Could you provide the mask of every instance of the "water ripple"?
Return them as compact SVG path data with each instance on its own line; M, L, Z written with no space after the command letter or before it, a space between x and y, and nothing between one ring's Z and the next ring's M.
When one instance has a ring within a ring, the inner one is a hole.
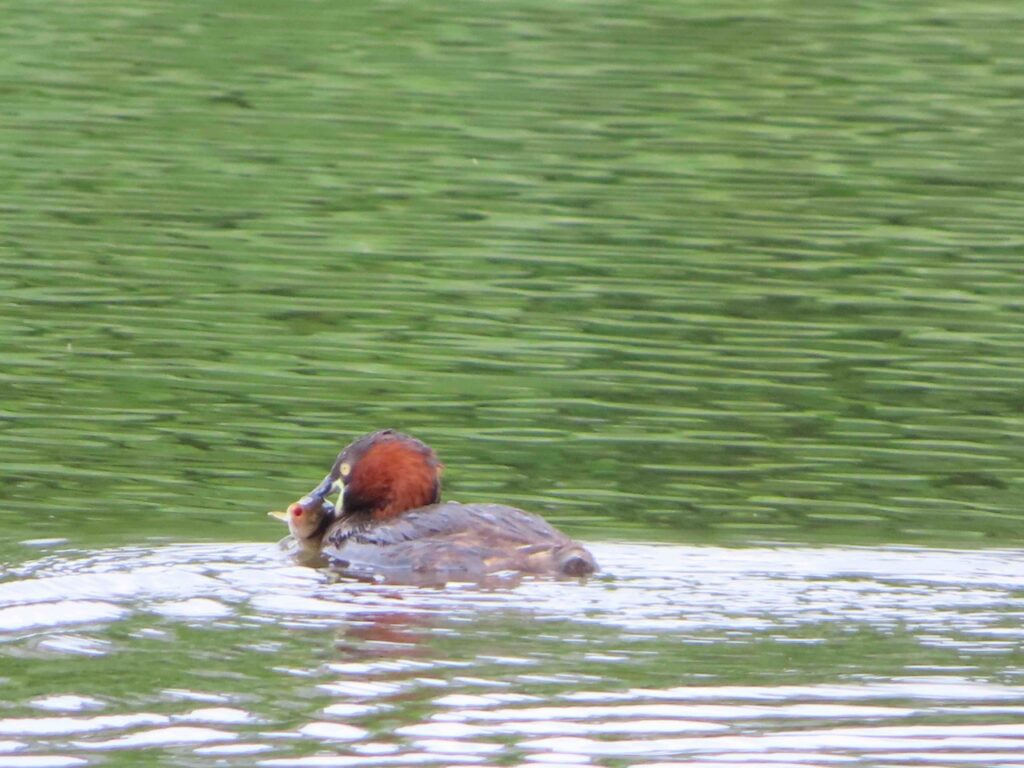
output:
M53 555L0 572L0 655L51 665L96 646L110 665L132 665L152 651L190 687L155 687L146 697L129 699L57 682L26 695L0 722L4 753L28 766L104 752L208 756L272 766L343 766L524 760L537 763L629 762L654 766L662 759L696 765L829 765L849 762L975 764L1023 766L1024 671L1012 664L1020 648L1019 618L1024 612L1020 551L775 547L728 549L701 546L595 545L606 573L585 583L526 580L514 588L452 584L442 590L337 582L328 573L293 567L275 547L186 545ZM804 678L825 659L840 656L849 667L818 682L786 682L794 666ZM194 660L214 652L222 672L208 678ZM134 650L121 647L126 632L136 639ZM735 677L749 656L750 670Z

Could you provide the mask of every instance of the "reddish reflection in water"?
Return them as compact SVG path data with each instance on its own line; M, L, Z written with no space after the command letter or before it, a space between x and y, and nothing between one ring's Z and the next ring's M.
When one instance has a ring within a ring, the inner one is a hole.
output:
M341 654L378 659L382 657L406 657L413 653L418 654L423 652L418 646L430 636L429 629L437 623L433 614L395 611L382 613L366 613L353 617L352 622L340 628L335 647Z

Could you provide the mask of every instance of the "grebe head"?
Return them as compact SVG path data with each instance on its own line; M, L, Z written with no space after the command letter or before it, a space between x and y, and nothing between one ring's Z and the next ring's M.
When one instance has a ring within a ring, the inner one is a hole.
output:
M393 430L388 429L370 434L355 440L340 453L327 477L314 494L330 482L330 490L341 490L338 517L365 522L385 520L408 510L438 502L440 498L440 475L442 467L433 450L421 441Z
M438 502L440 498L440 474L443 467L430 447L407 435L388 429L364 436L354 441L339 454L330 472L318 486L301 499L291 504L285 512L271 512L270 515L286 522L293 537L306 549L316 549L332 522L342 519L361 525L394 517L408 510ZM340 498L336 507L327 497L340 490Z
M319 540L333 521L342 519L365 524L390 518L408 510L438 502L440 498L440 474L443 467L429 446L407 435L388 429L364 436L354 441L339 454L330 472L318 486L300 500L290 505L286 513L270 513L288 523L291 533L301 542ZM338 490L341 494L337 506L331 504L328 497Z

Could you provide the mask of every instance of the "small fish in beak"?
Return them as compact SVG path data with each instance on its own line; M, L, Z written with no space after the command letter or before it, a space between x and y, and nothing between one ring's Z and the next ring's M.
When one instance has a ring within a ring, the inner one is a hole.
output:
M304 549L319 549L323 535L335 518L335 506L325 497L340 487L340 482L328 476L318 487L298 501L291 504L285 512L274 511L267 514L286 523L291 534Z

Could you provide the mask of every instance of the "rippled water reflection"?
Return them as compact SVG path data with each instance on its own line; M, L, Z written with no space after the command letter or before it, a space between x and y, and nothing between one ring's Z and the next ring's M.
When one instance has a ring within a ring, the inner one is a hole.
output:
M267 536L260 512L290 501L322 476L336 450L355 435L394 425L437 446L460 501L501 501L556 516L596 538L732 543L768 538L833 543L993 544L1022 539L1024 356L1020 288L1020 105L1021 17L1013 4L865 0L859 3L733 0L659 3L420 0L294 4L139 0L124 8L92 0L40 11L37 2L7 0L3 37L10 118L0 122L0 178L10 178L0 210L0 455L4 468L0 529L24 538L71 536L85 546L128 544L156 535L242 542Z
M253 544L55 553L0 572L0 631L6 705L0 717L0 765L72 765L113 753L173 765L215 758L237 765L326 766L529 761L605 765L832 765L1024 765L1024 689L1020 659L1024 630L1024 552L792 547L736 549L641 545L594 545L607 573L584 584L529 580L514 589L486 589L464 584L432 589L338 582L327 572L292 566L274 546ZM94 667L88 677L65 676L85 656Z
M1016 4L957 0L566 2L201 0L49 3L4 0L0 41L0 537L0 766L513 764L820 766L1024 765L1021 550L960 551L967 546L1020 547L1024 539L1024 329L1021 292L1023 18ZM529 581L514 589L411 589L340 583L284 562L267 542L281 531L263 515L309 490L349 438L391 425L430 441L445 462L447 498L520 505L591 541L607 574L584 585ZM801 548L794 543L951 546L959 549ZM744 549L692 548L693 543L755 545Z

